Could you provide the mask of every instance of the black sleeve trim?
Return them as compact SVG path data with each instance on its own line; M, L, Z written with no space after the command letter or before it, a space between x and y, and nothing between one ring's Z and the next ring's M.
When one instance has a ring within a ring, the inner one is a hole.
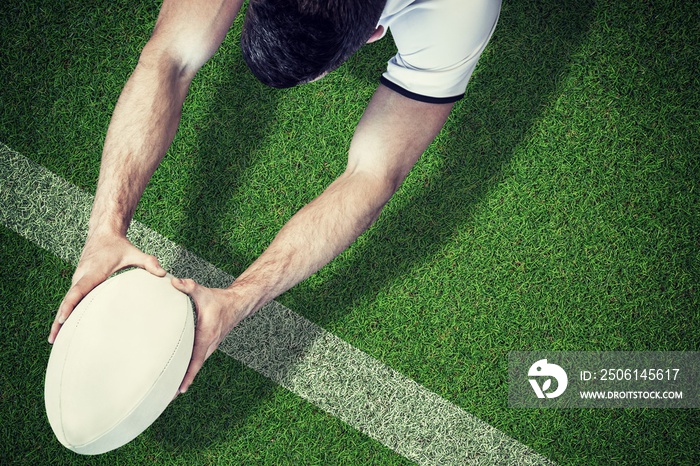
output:
M456 96L448 97L434 97L417 94L407 90L382 76L380 79L381 84L398 93L408 98L422 102L439 104L452 103L456 102L463 98L465 94L464 93Z

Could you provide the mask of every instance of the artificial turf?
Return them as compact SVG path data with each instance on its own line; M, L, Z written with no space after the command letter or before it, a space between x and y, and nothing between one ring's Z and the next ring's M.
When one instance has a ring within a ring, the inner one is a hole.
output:
M546 456L564 464L699 464L699 410L618 409L516 410L507 407L507 352L518 350L700 350L700 233L700 176L699 15L692 2L512 1L504 3L498 28L475 73L464 100L457 104L445 127L373 227L329 266L279 298L280 302ZM237 45L241 22L237 21L218 54L199 72L185 104L180 131L139 206L135 218L236 276L263 250L286 220L342 172L352 132L394 47L389 38L368 46L324 80L285 92L264 88L245 69ZM113 454L87 460L64 451L53 439L42 407L43 373L49 350L45 340L52 313L69 283L72 267L3 228L0 237L0 278L3 306L0 387L0 462L24 464L123 464L148 462L182 464L402 464L405 459L220 353L208 362L194 387L136 442ZM3 6L0 15L0 141L84 189L94 191L104 135L114 103L149 34L158 11L158 2L17 2Z

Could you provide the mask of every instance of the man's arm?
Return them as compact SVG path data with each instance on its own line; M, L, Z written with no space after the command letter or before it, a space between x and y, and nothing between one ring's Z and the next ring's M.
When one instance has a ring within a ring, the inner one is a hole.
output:
M128 266L139 266L157 275L165 275L156 258L142 253L125 238L137 204L149 180L171 143L180 120L181 108L194 75L213 54L223 40L243 0L192 0L188 1L166 0L162 5L153 34L142 52L137 66L124 88L115 108L105 140L97 189L89 224L88 237L72 281L72 285L61 303L49 335L49 342L53 342L62 324L78 303L85 295L114 272Z
M295 214L283 227L265 252L225 290L205 288L190 280L172 280L175 286L193 297L198 309L198 325L193 356L180 392L187 389L204 362L233 327L266 303L317 271L346 248L376 220L382 208L398 188L411 168L441 129L451 109L452 104L432 104L413 101L381 85L373 97L357 127L351 144L347 170L318 197Z

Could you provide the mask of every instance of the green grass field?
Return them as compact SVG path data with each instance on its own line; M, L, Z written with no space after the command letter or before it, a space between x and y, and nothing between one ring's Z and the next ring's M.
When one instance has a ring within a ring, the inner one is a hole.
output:
M650 0L646 2L505 0L497 30L472 79L466 95L375 225L327 267L277 300L390 367L560 464L700 464L700 414L698 409L510 409L507 405L507 352L543 350L700 351L700 29L700 13L694 2ZM343 171L350 137L395 47L389 38L367 46L340 69L319 82L284 91L265 88L247 71L238 47L241 21L237 21L221 49L196 77L185 105L180 131L143 197L135 218L232 275L237 275L264 250L284 222ZM149 430L125 447L100 457L79 457L60 446L51 432L43 408L43 375L51 347L45 342L54 312L69 285L73 266L0 226L0 349L0 464L410 464L405 458L225 355L217 352L207 363L195 383ZM113 106L151 32L159 2L11 1L0 9L0 141L90 193L95 190L103 139Z

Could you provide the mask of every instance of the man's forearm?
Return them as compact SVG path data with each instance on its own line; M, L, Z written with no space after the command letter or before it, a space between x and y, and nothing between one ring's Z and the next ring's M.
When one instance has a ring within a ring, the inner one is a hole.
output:
M398 188L410 169L443 126L452 106L447 104L427 104L410 100L380 85L357 128L350 149L347 170L317 198L294 215L278 234L269 247L230 287L236 301L235 305L244 317L254 312L261 306L317 271L351 244L379 215L382 208Z
M112 117L105 141L96 196L90 221L90 234L104 230L113 233L126 234L136 206L149 180L173 140L180 119L181 109L191 78L180 73L173 62L143 56L121 94Z
M234 326L271 300L318 270L349 246L378 216L384 205L397 189L411 168L442 127L452 107L450 104L431 104L411 100L381 85L375 93L356 129L348 154L347 170L318 197L294 215L280 231L266 251L226 289L212 289L198 284L192 279L172 279L173 286L192 297L197 308L198 320L192 359L180 388L181 393L185 392L204 363Z
M180 119L182 106L190 83L197 71L215 52L223 40L242 4L242 0L164 0L151 38L145 46L136 69L128 81L117 103L106 137L96 197L90 222L90 233L104 232L108 235L125 234L135 209L148 181L162 159L174 137Z
M250 315L266 303L317 271L345 249L376 220L382 208L393 193L393 189L383 180L367 172L346 172L336 180L318 197L295 214L283 227L265 252L230 286L243 301L236 304L242 307L244 316Z

